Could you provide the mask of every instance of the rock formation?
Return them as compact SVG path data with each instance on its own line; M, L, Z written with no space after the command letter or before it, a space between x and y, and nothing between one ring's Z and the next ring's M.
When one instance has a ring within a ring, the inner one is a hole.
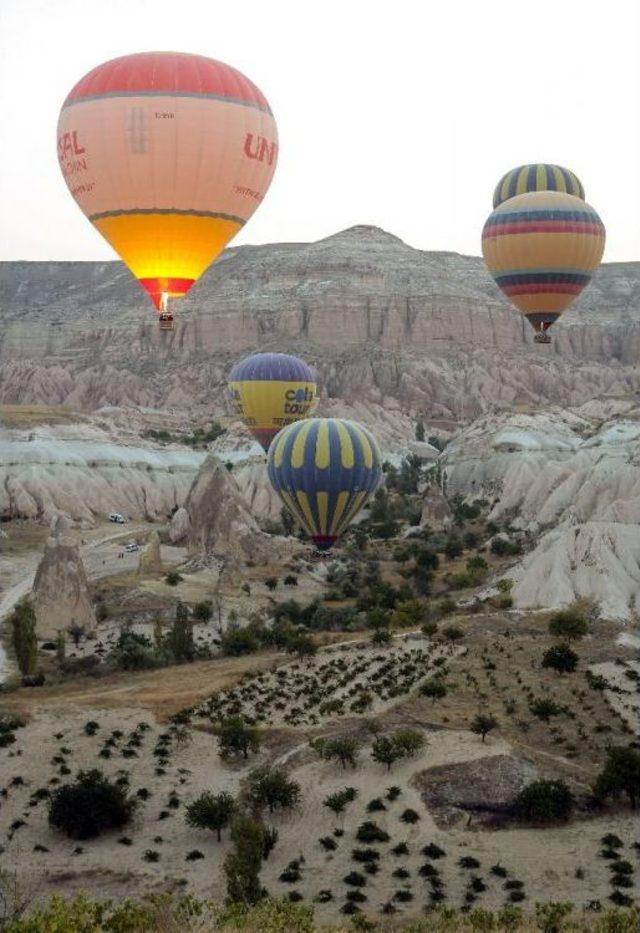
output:
M110 405L133 405L211 412L212 400L222 410L222 390L231 364L239 355L260 347L300 353L316 368L323 396L349 405L377 403L390 413L412 410L430 418L476 417L484 412L519 405L578 405L596 396L628 394L639 389L640 319L636 297L640 283L639 263L605 264L573 307L555 328L551 347L534 346L532 331L499 293L479 258L421 251L374 227L355 227L315 243L276 244L228 249L182 303L175 332L159 332L152 314L145 309L135 282L121 263L5 263L0 266L2 341L0 348L0 400L60 404L88 410Z
M420 524L429 526L433 530L439 530L446 529L451 524L452 518L452 513L447 501L438 483L433 482L424 494Z
M59 630L65 630L71 625L78 625L89 631L95 628L96 621L89 594L87 579L77 542L71 534L62 532L53 535L46 540L43 556L37 569L33 585L33 602L36 614L37 631L40 638L53 638Z
M194 480L186 500L185 510L188 516L188 527L186 537L188 552L193 555L221 556L240 561L265 561L274 554L277 544L261 531L234 479L223 463L213 455L208 455Z
M190 531L190 521L189 514L183 505L175 511L172 517L169 532L169 538L172 543L179 543L185 541Z
M473 814L476 822L490 823L505 817L512 806L514 798L523 787L538 777L535 767L529 763L509 755L500 754L488 756L465 762L437 766L418 773L412 780L420 792L426 806L443 829Z
M161 573L163 569L161 557L161 549L160 538L158 532L154 530L151 534L143 550L140 552L138 564L138 571L139 575Z

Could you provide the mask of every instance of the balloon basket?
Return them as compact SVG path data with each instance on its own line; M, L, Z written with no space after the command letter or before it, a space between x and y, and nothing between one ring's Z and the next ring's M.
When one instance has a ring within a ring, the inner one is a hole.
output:
M551 344L551 337L546 333L536 333L534 337L534 342L538 344Z
M170 331L174 330L174 318L172 314L161 314L159 317L159 327L161 331Z

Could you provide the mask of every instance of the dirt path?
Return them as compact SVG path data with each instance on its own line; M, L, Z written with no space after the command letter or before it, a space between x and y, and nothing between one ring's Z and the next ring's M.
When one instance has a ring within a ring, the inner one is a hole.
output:
M4 710L28 717L43 707L51 710L83 707L101 709L145 709L151 711L161 722L180 710L193 705L217 691L228 687L248 672L260 672L291 660L285 655L274 652L264 652L246 657L214 659L143 672L119 672L100 677L78 679L50 687L23 689L2 697L1 704Z

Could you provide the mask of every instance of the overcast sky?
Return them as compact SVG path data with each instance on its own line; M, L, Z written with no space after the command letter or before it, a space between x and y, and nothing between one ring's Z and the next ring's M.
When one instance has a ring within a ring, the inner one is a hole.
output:
M0 0L0 110L3 119L0 152L0 259L108 259L115 255L77 208L62 179L56 157L56 123L62 99L77 80L98 63L131 52L168 49L200 53L232 64L249 76L268 96L280 130L280 161L267 199L233 243L315 240L355 224L378 224L418 248L480 254L479 239L496 181L509 167L529 161L554 161L575 170L607 228L606 260L640 260L639 17L637 0L538 0L533 4L510 0L322 0L313 4L293 0Z

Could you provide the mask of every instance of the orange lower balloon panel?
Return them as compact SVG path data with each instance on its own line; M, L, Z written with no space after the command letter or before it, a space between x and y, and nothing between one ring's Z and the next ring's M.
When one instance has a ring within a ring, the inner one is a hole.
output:
M157 212L142 212L115 213L92 218L94 225L120 256L148 294L156 308L160 309L163 293L169 297L183 297L243 225L239 220L209 215L163 211Z

